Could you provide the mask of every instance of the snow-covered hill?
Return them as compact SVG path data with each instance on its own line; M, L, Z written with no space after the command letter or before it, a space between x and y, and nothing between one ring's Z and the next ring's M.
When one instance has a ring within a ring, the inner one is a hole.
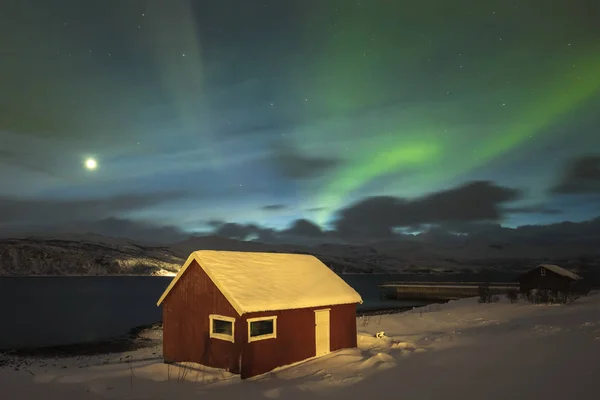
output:
M0 276L47 275L102 275L117 274L160 275L173 274L178 270L182 262L180 257L167 247L148 247L125 240L101 237L72 237L70 238L44 238L8 239L0 241Z
M90 274L96 275L117 274L171 274L177 271L192 251L204 249L243 251L278 252L313 254L338 273L444 273L501 272L520 272L538 263L553 263L582 272L600 269L600 240L572 241L543 240L535 236L513 236L486 234L467 236L444 235L438 233L431 235L425 234L401 238L397 240L371 244L367 246L336 244L323 244L312 246L261 243L253 241L242 241L214 236L193 236L184 241L166 246L155 246L145 245L129 240L96 235L68 235L0 240L0 275L49 275Z

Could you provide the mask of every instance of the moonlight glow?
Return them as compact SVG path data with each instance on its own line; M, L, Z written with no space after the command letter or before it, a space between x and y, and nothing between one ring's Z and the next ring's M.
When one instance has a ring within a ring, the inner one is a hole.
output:
M85 167L89 170L94 170L97 168L97 164L96 160L92 159L93 158L88 158L85 162Z

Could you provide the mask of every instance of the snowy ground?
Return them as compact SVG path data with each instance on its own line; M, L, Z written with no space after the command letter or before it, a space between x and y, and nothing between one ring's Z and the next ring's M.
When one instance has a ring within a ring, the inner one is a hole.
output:
M371 398L438 399L589 399L600 398L600 292L569 305L545 306L516 303L478 304L476 299L465 299L441 305L428 306L403 314L358 318L359 348L340 351L319 359L309 360L244 382L234 375L196 365L168 366L162 363L159 344L130 352L98 356L51 359L34 359L0 358L0 384L3 399L168 399L196 399L203 394L213 399L312 399L321 397L346 400ZM384 331L388 337L377 340L373 334Z

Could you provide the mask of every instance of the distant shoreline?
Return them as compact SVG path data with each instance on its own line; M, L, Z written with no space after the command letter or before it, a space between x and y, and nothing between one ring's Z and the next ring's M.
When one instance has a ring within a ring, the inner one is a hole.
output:
M338 273L338 275L394 275L405 274L402 272L385 273L381 272L371 273L372 272L350 272L346 273Z
M171 278L175 276L175 272L173 275L159 275L137 274L104 274L100 275L80 274L46 274L24 275L0 275L0 279L5 278L34 278L38 277L42 278L68 278L75 277L80 278L84 277L88 278L111 277L141 277L164 278Z
M171 275L160 275L138 274L100 274L96 275L88 274L44 274L22 275L0 275L0 279L3 278L15 278L54 277L60 278L61 277L88 277L92 278L105 277L148 277L167 278L176 276L176 272ZM337 275L379 275L377 276L386 275L405 275L406 273L399 272L397 273L380 273L358 272L353 272L349 273L340 273Z

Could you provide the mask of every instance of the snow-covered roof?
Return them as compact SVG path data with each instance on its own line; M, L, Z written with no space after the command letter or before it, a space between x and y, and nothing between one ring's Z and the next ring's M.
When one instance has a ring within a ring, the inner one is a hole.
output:
M568 277L574 280L578 280L582 279L582 277L578 275L559 266L550 264L541 264L537 267L542 267L553 272L562 276Z
M361 296L341 278L313 255L272 253L202 250L193 252L157 302L158 307L194 260L197 262L240 315L251 312L292 309L343 304L363 303Z

